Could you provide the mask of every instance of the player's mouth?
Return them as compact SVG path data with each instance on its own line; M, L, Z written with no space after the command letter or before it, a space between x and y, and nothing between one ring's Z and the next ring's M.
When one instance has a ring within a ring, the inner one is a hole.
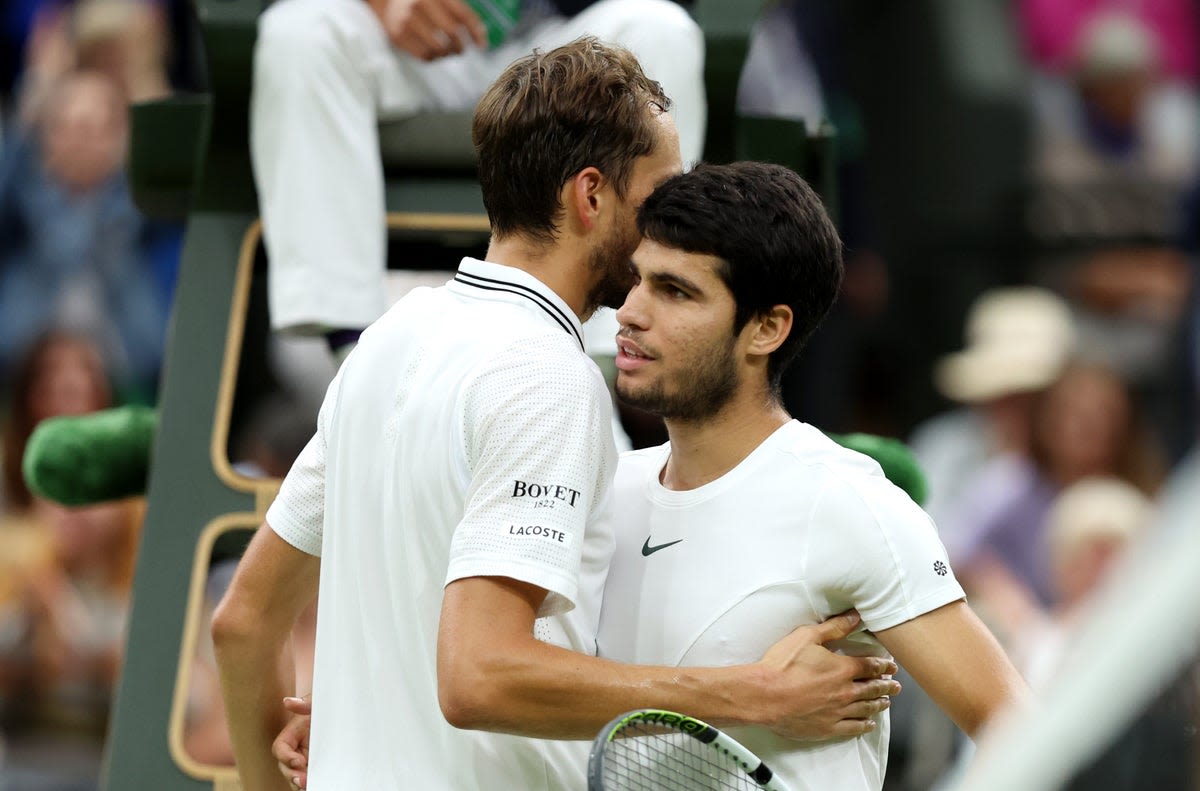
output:
M617 337L617 343L618 351L615 362L618 369L625 372L633 371L653 361L655 358L630 339L623 337Z

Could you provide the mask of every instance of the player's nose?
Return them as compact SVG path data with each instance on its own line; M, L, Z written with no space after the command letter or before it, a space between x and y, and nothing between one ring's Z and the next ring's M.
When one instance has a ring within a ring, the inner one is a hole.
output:
M644 291L642 284L637 284L629 291L623 304L617 311L616 318L622 328L629 327L636 329L645 329L648 322L648 317L643 295Z

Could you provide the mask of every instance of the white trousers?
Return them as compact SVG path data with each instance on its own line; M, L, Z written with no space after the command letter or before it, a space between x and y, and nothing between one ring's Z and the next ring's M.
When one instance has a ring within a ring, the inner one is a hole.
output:
M377 128L378 120L415 114L427 109L469 109L508 64L537 47L549 49L587 34L627 47L638 57L649 77L659 81L672 100L684 163L699 161L706 117L703 77L703 34L685 10L668 0L601 0L570 19L555 15L522 22L519 32L494 51L474 50L426 64L392 47L374 13L364 0L277 0L260 18L251 104L251 151L269 261L269 308L273 328L297 331L366 327L385 310L386 235L384 189Z

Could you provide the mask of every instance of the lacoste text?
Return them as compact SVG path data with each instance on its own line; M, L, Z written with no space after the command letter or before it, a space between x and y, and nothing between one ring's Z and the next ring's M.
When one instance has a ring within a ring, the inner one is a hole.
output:
M563 543L565 542L565 534L561 531L556 529L539 526L527 526L509 525L509 531L511 535L525 535L540 536Z

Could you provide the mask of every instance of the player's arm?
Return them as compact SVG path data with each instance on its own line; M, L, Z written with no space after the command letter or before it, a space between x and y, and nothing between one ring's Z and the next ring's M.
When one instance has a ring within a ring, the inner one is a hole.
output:
M289 784L280 773L271 751L274 740L288 717L280 704L281 699L292 692L294 682L288 647L292 628L301 611L316 597L320 559L295 548L264 523L256 533L238 567L229 589L213 616L212 631L222 691L236 763L244 787L258 791L289 790Z
M466 506L452 541L438 635L438 692L445 716L455 726L555 738L590 738L617 713L641 706L672 708L721 724L762 723L794 736L856 735L873 726L862 721L886 703L878 698L895 690L894 682L879 680L857 683L853 679L880 676L892 663L838 657L821 648L822 634L853 627L845 621L801 632L758 664L705 670L637 667L606 661L543 643L534 637L535 618L575 604L588 521L603 510L610 486L611 411L599 374L584 358L566 358L561 352L561 341L552 336L514 344L482 365L462 390L462 449L471 477ZM534 481L557 500L530 496ZM513 527L538 525L535 534Z
M976 737L992 717L1001 710L1023 703L1028 693L1026 685L995 638L963 600L946 605L894 627L876 632L877 638L951 719L968 735Z
M546 593L536 586L501 577L475 577L456 580L446 587L438 640L438 693L444 715L455 727L499 731L546 738L589 739L608 721L621 712L640 707L655 707L684 712L719 726L761 724L787 736L809 739L855 736L874 728L873 716L888 706L886 696L900 692L898 683L879 677L894 672L894 664L879 657L845 657L826 650L821 643L845 637L858 627L858 614L838 616L820 625L803 627L777 643L757 664L717 668L632 666L584 655L544 643L533 636L534 621Z

